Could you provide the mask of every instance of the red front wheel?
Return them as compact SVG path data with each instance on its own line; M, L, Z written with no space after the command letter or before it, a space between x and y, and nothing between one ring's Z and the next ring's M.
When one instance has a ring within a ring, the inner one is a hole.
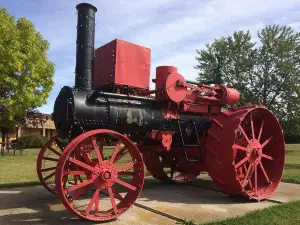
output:
M136 146L126 137L114 131L102 129L85 132L76 138L66 147L64 152L59 160L56 172L56 185L58 194L66 208L70 210L80 217L90 220L97 221L108 221L114 219L119 216L132 206L141 192L144 182L144 167L142 157ZM68 184L69 177L80 176L81 178L78 183L72 186ZM105 144L108 139L114 143L114 146L106 146Z

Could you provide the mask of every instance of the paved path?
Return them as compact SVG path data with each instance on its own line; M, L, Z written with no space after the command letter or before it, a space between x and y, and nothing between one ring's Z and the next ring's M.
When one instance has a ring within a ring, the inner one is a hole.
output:
M256 209L260 209L292 200L300 199L300 185L293 184L281 183L277 191L270 200L261 202L246 202L241 200L228 197L219 192L213 190L213 185L209 178L205 175L201 175L201 179L193 181L191 185L165 185L151 178L146 179L144 190L136 204L116 220L107 224L126 224L135 225L152 224L158 225L162 224L167 225L175 225L176 222L184 219L193 220L202 223L209 221L219 220L243 214ZM0 189L0 224L6 225L23 224L91 224L93 223L78 219L68 212L56 197L48 192L42 186L29 187L9 189Z

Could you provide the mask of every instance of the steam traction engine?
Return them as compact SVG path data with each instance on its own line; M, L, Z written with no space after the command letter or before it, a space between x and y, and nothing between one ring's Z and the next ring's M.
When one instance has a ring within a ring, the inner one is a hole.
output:
M153 177L164 182L188 182L199 175L201 171L207 171L218 189L229 195L239 195L248 199L261 200L269 197L275 190L281 178L284 164L285 150L283 135L278 121L272 113L263 106L255 106L232 108L222 111L222 106L238 103L240 92L222 85L206 85L187 82L174 66L161 66L156 68L155 89L149 91L150 67L150 49L117 39L99 48L94 51L95 14L97 9L90 4L82 3L77 6L78 14L75 88L66 86L61 89L54 106L53 118L58 134L45 144L39 154L37 165L38 176L45 188L58 196L66 207L80 217L97 221L107 221L119 216L134 204L142 190L144 181L144 164Z

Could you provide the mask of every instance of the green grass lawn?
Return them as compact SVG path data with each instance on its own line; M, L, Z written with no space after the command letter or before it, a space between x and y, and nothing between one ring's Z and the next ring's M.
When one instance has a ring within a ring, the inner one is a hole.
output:
M22 151L22 155L19 155L19 151L16 151L16 155L14 157L11 150L9 154L5 150L5 155L0 157L0 188L5 188L27 186L38 184L40 184L37 174L36 169L36 165L37 159L40 149L26 149ZM118 165L125 163L131 160L129 155L125 155L117 164ZM109 156L111 152L114 148L112 147L107 147L104 151L104 157ZM56 155L50 152L50 156L48 153L47 157L57 158ZM48 167L55 166L56 162L48 162Z
M300 225L300 201L295 201L291 202L285 204L277 205L261 210L251 211L253 212L248 213L243 216L239 217L231 218L221 221L202 224L205 225L245 225L243 224L252 225ZM197 225L196 221L187 221L178 223L176 224L189 225Z
M286 156L284 172L282 178L282 182L296 183L300 184L300 144L288 144L286 147Z
M39 149L25 149L20 157L19 152L14 157L11 151L9 155L5 151L5 156L0 156L0 188L9 187L15 187L32 185L40 183L36 174L36 162ZM233 218L218 222L209 223L206 225L233 225L246 224L250 225L263 224L296 224L300 224L300 201L296 201L290 203L278 205L262 210L251 212L245 215L245 216ZM286 157L284 174L281 180L285 182L300 183L300 144L288 144L286 148ZM186 225L192 225L196 223L187 220ZM126 157L122 162L122 163L126 162Z
M15 157L13 156L11 151L9 156L6 151L4 156L0 156L0 187L13 187L30 185L35 184L39 184L38 178L36 174L36 162L39 149L25 149L20 157L18 150ZM283 173L282 181L286 182L299 183L300 185L300 144L288 144L286 148L286 158L284 174ZM148 173L145 175L149 175Z
M36 166L37 156L40 149L26 149L22 151L22 155L19 155L19 151L16 151L16 156L12 156L12 152L8 155L7 151L5 151L5 155L3 156L0 155L0 187L11 187L26 186L40 183L37 176L36 170Z

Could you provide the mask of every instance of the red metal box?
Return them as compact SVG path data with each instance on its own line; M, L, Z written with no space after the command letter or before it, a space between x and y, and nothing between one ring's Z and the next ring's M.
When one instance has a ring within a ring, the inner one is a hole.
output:
M150 69L150 60L151 50L148 48L118 39L116 39L100 47L95 51L94 70L94 88L100 88L106 86L125 86L134 87L142 89L149 89Z

